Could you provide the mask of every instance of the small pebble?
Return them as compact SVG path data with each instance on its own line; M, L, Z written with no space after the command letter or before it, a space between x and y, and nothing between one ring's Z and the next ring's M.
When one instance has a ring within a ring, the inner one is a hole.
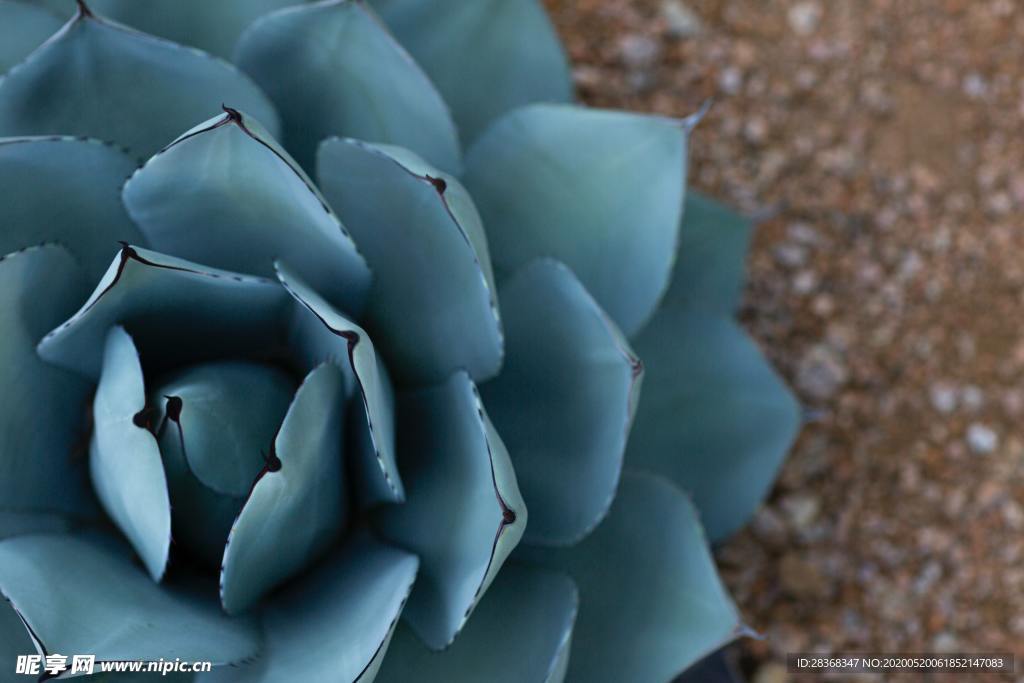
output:
M687 38L700 34L703 28L700 18L680 0L664 0L661 7L662 14L666 23L669 35L678 38Z
M947 632L941 632L932 640L932 647L936 653L948 653L955 652L959 647L959 642L954 634Z
M804 36L808 36L814 33L817 29L821 19L822 13L822 8L817 2L799 2L791 7L788 13L788 22L793 31L799 35Z
M988 454L993 452L998 446L998 435L990 428L980 423L973 423L968 427L967 434L967 444L972 451L977 454Z
M820 236L816 230L810 224L802 222L796 222L790 224L787 228L787 235L794 241L806 245L817 245L820 241Z
M962 88L964 93L969 97L976 99L984 97L988 92L988 85L984 78L979 73L970 73L964 79Z
M977 386L972 384L966 386L962 389L960 399L965 408L973 412L977 412L984 406L985 400L984 392Z
M820 501L815 497L808 494L800 494L787 497L781 502L790 524L796 531L801 532L807 531L817 518L820 508Z
M794 268L802 266L806 263L808 256L808 250L803 246L799 244L792 244L784 243L775 248L775 254L776 260L781 264L787 267Z
M931 403L934 409L939 412L946 415L950 414L955 411L957 404L957 392L955 388L945 383L937 382L930 387L929 395Z
M806 353L799 363L796 382L799 389L811 398L819 400L826 400L832 398L847 379L848 375L847 370L838 354L828 346L819 344L814 346Z
M817 287L818 281L817 275L812 270L803 270L796 274L792 281L792 288L794 292L799 295L805 295L810 293Z
M743 79L742 73L738 68L730 66L721 70L718 79L718 85L720 90L725 94L734 95L738 93L742 87Z
M660 47L656 40L646 35L630 34L622 38L619 45L620 53L626 65L632 68L650 67L658 58L660 51Z

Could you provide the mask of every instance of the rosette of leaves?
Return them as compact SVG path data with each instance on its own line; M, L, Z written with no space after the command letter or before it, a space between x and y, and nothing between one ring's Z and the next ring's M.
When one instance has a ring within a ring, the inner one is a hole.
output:
M17 654L94 654L98 660L212 660L216 681L666 681L743 631L737 612L717 577L707 545L738 528L761 501L797 429L797 408L790 394L734 319L750 225L711 200L684 191L688 137L695 121L589 109L573 104L566 58L536 0L341 0L297 5L281 0L97 0L92 4L0 2L0 272L0 360L4 397L0 418L0 642L6 673Z

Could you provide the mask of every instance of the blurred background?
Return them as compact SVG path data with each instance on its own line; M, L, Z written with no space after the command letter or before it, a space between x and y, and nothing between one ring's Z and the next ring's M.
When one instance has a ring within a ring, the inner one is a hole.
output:
M808 407L814 421L805 428L767 504L751 525L717 552L722 573L748 623L766 637L741 643L741 666L754 683L789 681L783 665L785 652L869 650L895 652L1012 651L1024 667L1024 433L1015 428L1024 412L1024 244L1024 134L1024 3L1003 0L545 0L573 58L578 92L588 104L684 116L712 97L715 103L692 137L690 185L762 219L751 255L743 321ZM965 680L965 676L905 677L887 680Z

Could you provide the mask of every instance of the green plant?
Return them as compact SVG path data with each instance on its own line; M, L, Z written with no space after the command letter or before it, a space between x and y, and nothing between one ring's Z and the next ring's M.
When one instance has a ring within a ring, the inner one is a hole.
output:
M552 28L535 0L338 0L295 6L283 0L80 3L66 24L46 8L0 1L0 176L0 365L6 396L0 422L0 588L12 607L0 612L0 650L6 671L26 652L95 654L98 660L210 660L219 666L200 680L664 681L741 632L738 615L715 573L698 515L714 541L740 526L764 496L797 428L797 406L734 319L750 225L721 206L685 190L687 139L696 119L679 120L572 106L568 68ZM186 47L133 31L114 19L192 46Z

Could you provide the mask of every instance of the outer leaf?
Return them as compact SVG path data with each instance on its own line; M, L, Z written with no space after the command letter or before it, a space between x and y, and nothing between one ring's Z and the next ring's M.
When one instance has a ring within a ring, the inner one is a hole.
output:
M512 109L538 101L566 102L572 99L572 82L567 59L558 37L541 4L536 0L476 0L472 2L452 2L444 0L373 0L373 4L401 42L424 68L450 106L465 143L474 140L492 120Z
M5 674L10 675L16 670L17 656L31 654L35 652L35 647L20 617L11 605L5 600L0 600L0 667L3 667Z
M662 472L692 493L711 540L720 540L744 524L766 495L780 465L799 428L799 408L793 396L747 335L730 319L664 307L634 342L649 371L627 455L628 463Z
M497 428L505 437L531 517L525 541L540 544L572 544L595 527L607 511L618 484L626 442L639 393L643 367L618 330L567 267L545 258L525 267L503 285L500 292L508 336L508 357L502 375L481 387Z
M280 111L284 125L284 144L307 170L314 167L317 146L326 136L339 135L408 147L445 171L457 172L461 165L457 135L446 105L423 72L361 1L328 0L275 12L257 21L241 36L234 60L265 89Z
M121 327L113 327L106 338L102 372L93 405L94 429L90 450L90 468L93 485L105 509L131 543L155 581L162 578L168 560L171 537L171 511L167 484L156 439L148 430L135 424L134 417L146 407L146 395L142 370L138 354L131 338Z
M255 604L266 592L312 563L337 539L345 524L344 477L341 458L344 381L341 371L333 364L324 364L313 370L298 389L274 443L275 448L267 467L257 478L247 501L230 532L224 554L220 590L222 605L229 614L240 613Z
M339 313L284 264L278 263L277 268L280 281L297 302L291 322L290 342L303 363L310 366L329 360L346 369L350 387L358 389L361 401L353 407L353 427L358 448L352 455L355 473L361 483L355 487L362 497L358 502L364 506L381 502L402 502L405 493L395 460L395 426L393 389L385 368L375 350L374 344L364 330Z
M72 134L119 142L140 157L148 157L185 129L209 117L223 101L250 112L275 132L278 126L273 108L258 88L232 66L197 50L182 47L97 18L87 11L80 11L54 37L0 80L0 135Z
M750 221L707 197L692 192L687 195L677 258L670 285L661 304L665 308L677 308L729 315L739 308L745 273L745 262L753 227Z
M289 301L287 294L274 282L205 267L143 249L124 246L82 308L64 323L44 337L37 348L45 360L94 378L99 376L103 339L110 325L122 323L148 358L146 363L158 368L174 367L180 360L195 363L212 358L265 356L284 337L279 320Z
M450 648L441 653L433 653L426 649L406 626L399 627L376 683L404 683L415 680L440 681L447 683L521 683L528 680L543 683L559 683L560 665L567 657L578 606L578 594L572 580L561 574L513 564L504 568L492 585L463 632Z
M466 373L456 373L444 385L399 395L399 423L401 427L400 460L409 495L405 505L384 507L377 518L382 535L420 555L422 574L404 615L406 619L429 648L440 649L449 646L523 534L527 515L506 450L486 415L476 389Z
M46 9L60 18L63 22L74 16L78 8L78 4L77 0L34 0L33 4ZM14 0L21 3L24 0Z
M191 45L228 60L242 31L257 18L267 13L297 3L297 0L219 0L212 2L205 0L162 0L143 2L136 0L90 0L89 5L99 13L140 30L183 44Z
M25 512L0 510L0 540L16 536L34 533L63 533L72 531L75 525L75 519L69 516L47 512Z
M10 0L0 0L0 24L4 29L4 39L0 44L0 73L5 72L24 58L60 28L62 22L58 16L44 8Z
M309 178L258 122L231 108L225 113L190 130L146 163L124 186L124 205L156 250L220 268L273 277L273 261L279 257L294 265L317 291L344 310L360 313L370 281L370 272L356 247Z
M228 534L265 462L295 391L295 384L287 373L272 366L229 361L189 367L168 379L152 394L151 405L162 407L155 422L172 499L181 503L171 508L175 540L196 552L212 567L220 568Z
M87 515L97 512L87 479L86 454L87 398L92 385L73 374L43 363L33 349L44 332L65 317L80 301L79 294L87 284L69 252L57 245L44 245L0 257L0 370L6 399L0 417L0 508L13 512L46 510Z
M628 336L638 329L653 312L670 276L682 209L686 166L686 137L693 122L559 105L536 105L514 111L495 123L478 139L466 157L465 185L477 202L486 225L499 275L512 271L535 257L550 256L565 262Z
M539 564L568 571L575 578L581 594L581 606L573 637L573 655L570 660L567 681L663 683L739 634L741 628L736 611L718 577L694 508L682 493L665 480L649 474L626 473L609 517L586 539L575 548L554 550L523 548L522 556Z
M492 272L483 227L471 199L456 178L438 171L410 151L333 138L321 145L317 172L329 200L358 241L376 275L370 295L367 324L398 376L413 383L440 382L457 369L464 368L477 380L495 375L501 365L503 346Z
M54 138L13 138L0 140L0 219L4 229L0 235L0 254L44 241L56 241L67 247L79 261L90 284L100 278L118 247L118 241L140 242L141 235L126 213L118 197L118 190L135 167L135 163L124 153L113 147L94 140L58 137Z
M334 555L268 605L263 618L267 640L263 655L252 666L215 670L212 676L201 676L202 683L218 682L273 683L280 681L316 681L327 680L358 683L370 683L374 678L388 647L397 620L414 581L419 562L415 556L371 540L368 535L361 535L348 543L344 550Z
M101 661L128 660L208 660L221 665L255 656L259 647L259 632L251 621L224 617L214 602L200 599L194 593L157 586L131 563L127 556L105 538L62 535L31 535L0 541L0 590L20 614L40 653L90 653Z

